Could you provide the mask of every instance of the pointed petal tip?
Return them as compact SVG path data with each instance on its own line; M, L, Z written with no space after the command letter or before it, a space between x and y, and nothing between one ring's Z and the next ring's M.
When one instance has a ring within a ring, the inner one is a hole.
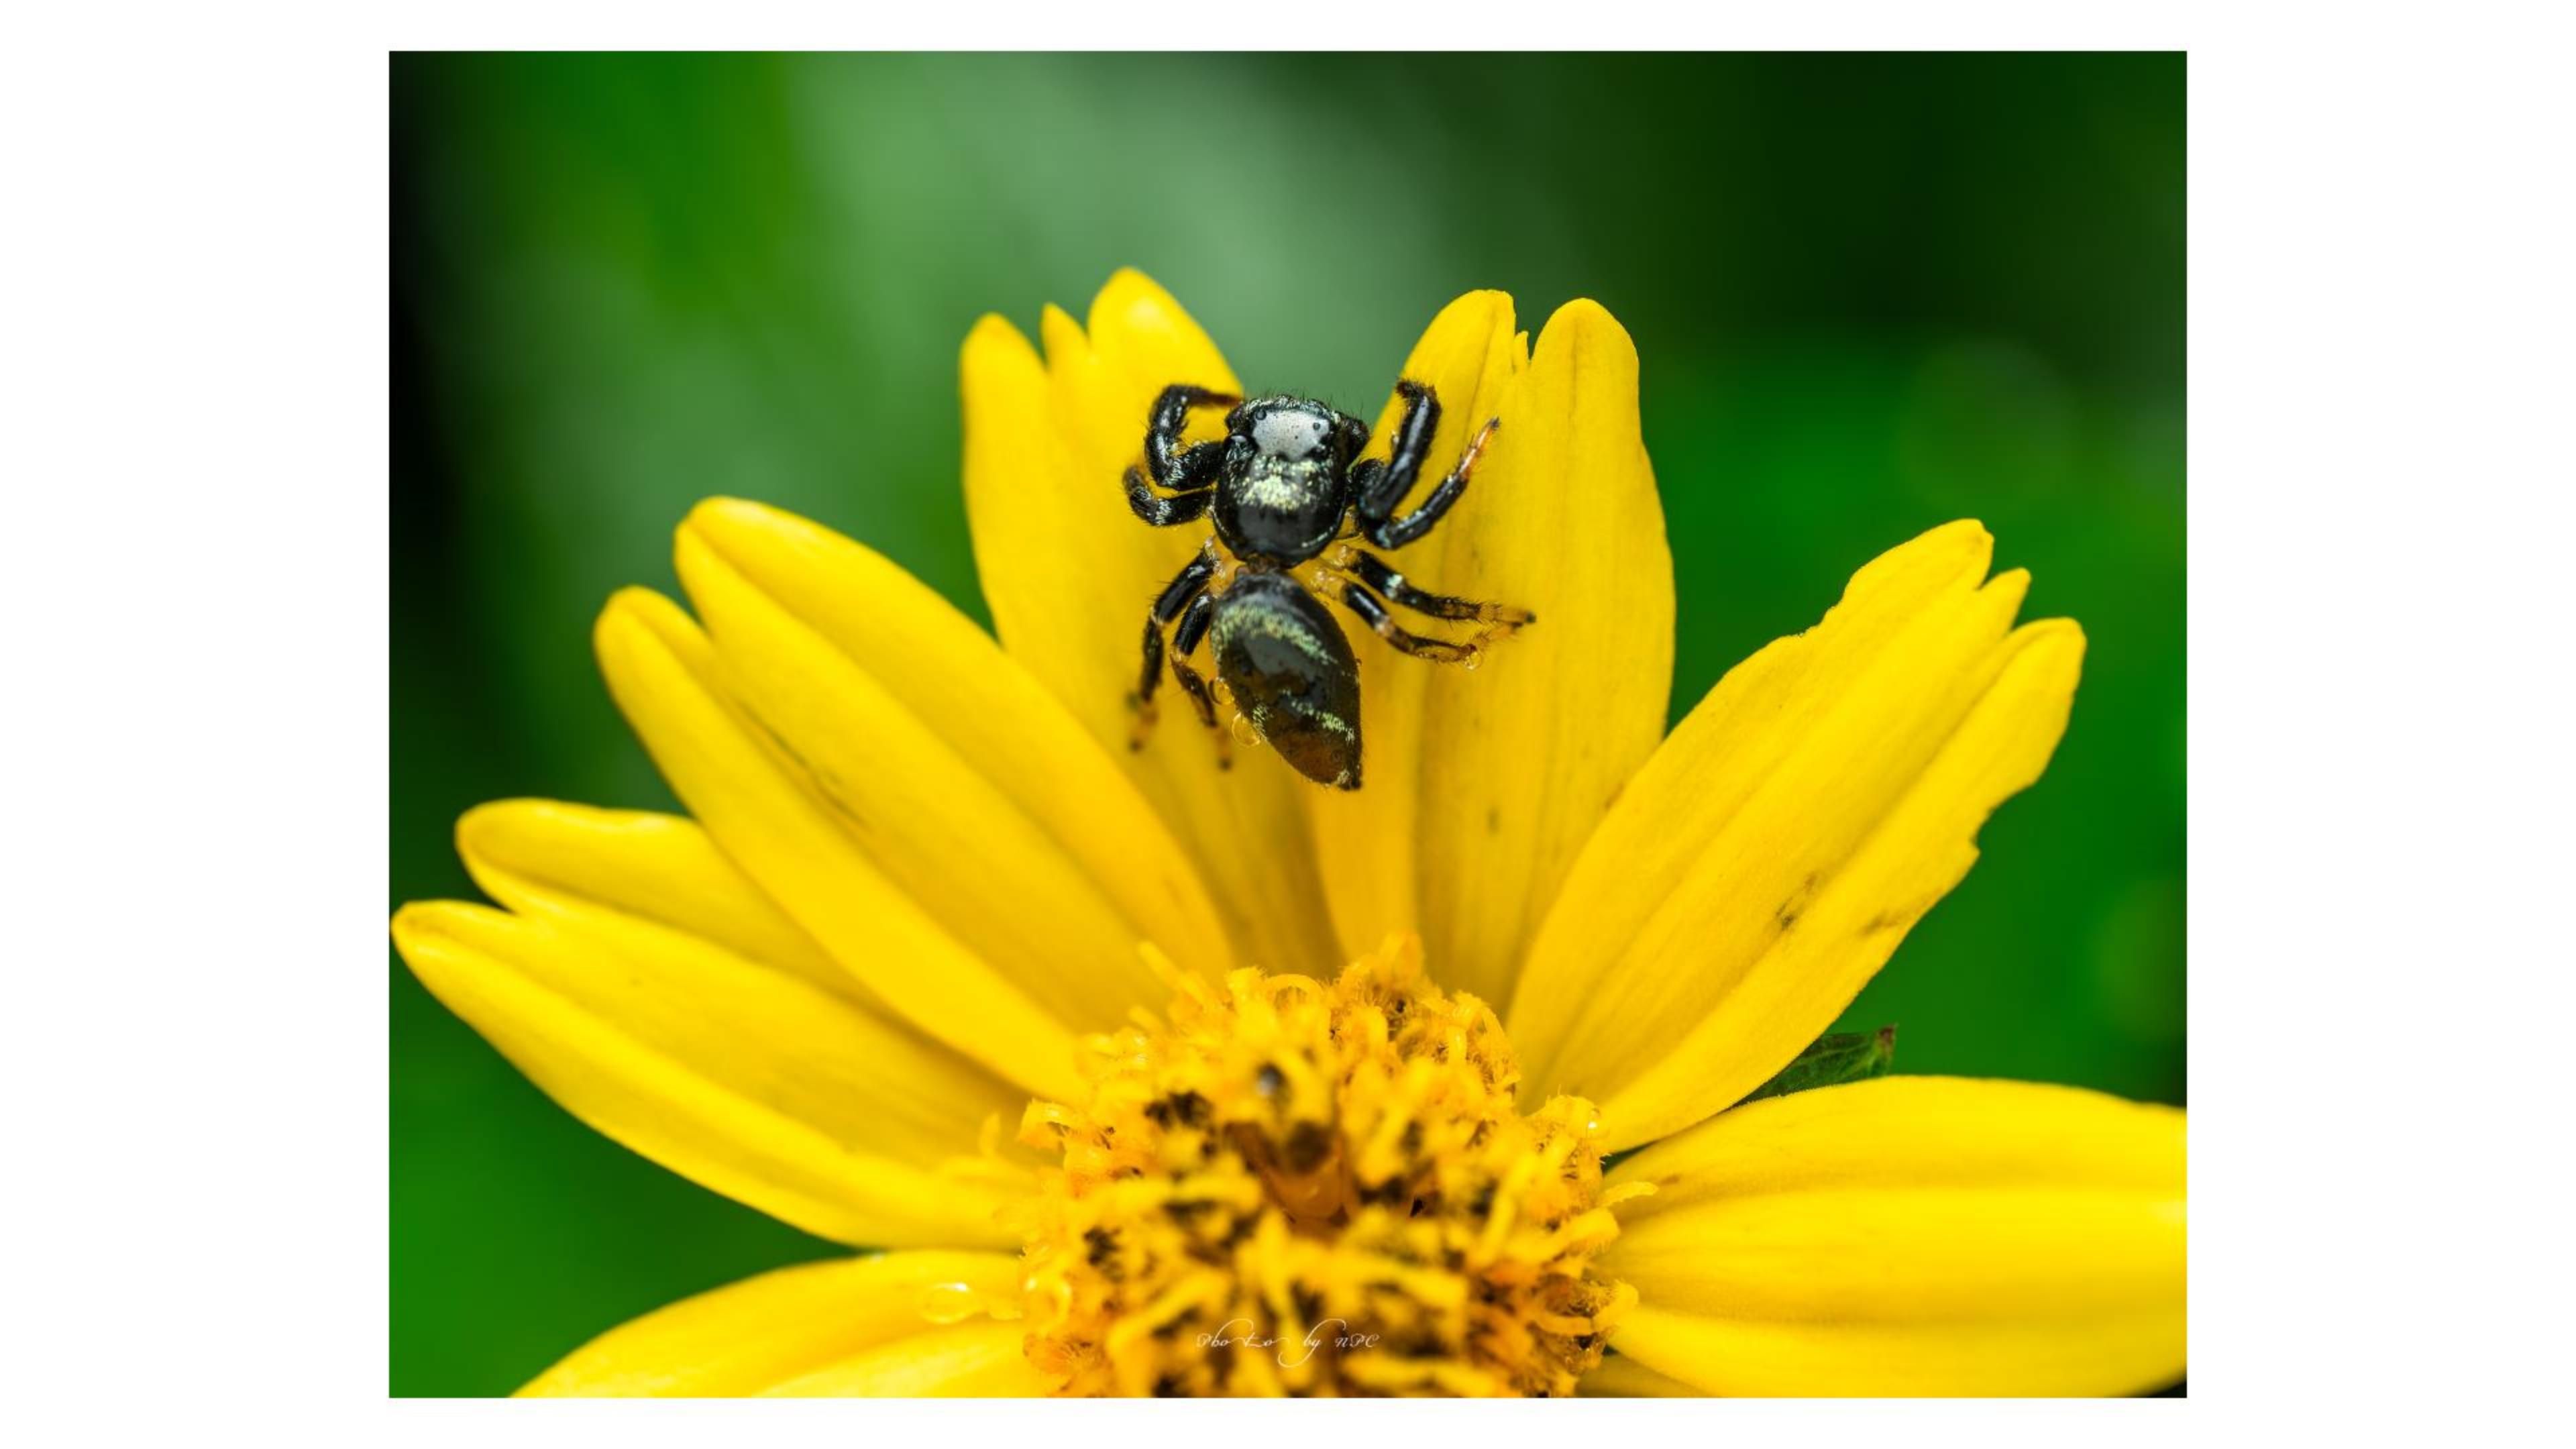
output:
M1040 321L1040 335L1045 351L1045 365L1050 368L1061 367L1087 354L1089 344L1084 325L1058 304L1050 302L1042 305Z
M862 549L872 556L875 552L804 516L755 501L719 496L700 501L675 530L675 549L681 554L703 548L729 559L739 555L824 544L841 545Z
M1579 409L1623 419L1623 431L1636 431L1640 369L1639 355L1630 333L1602 305L1585 298L1564 303L1549 317L1528 354L1530 372L1555 378L1553 385L1540 391L1562 390L1570 394Z
M651 591L630 584L613 592L603 604L593 623L592 640L595 654L604 662L613 649L631 636L631 630L641 626L639 596L650 596Z
M1560 322L1581 326L1604 325L1625 332L1612 313L1603 304L1589 297L1575 297L1561 304L1551 315L1547 325L1552 326Z
M1613 349L1613 355L1624 356L1633 367L1636 351L1632 336L1608 309L1595 300L1579 297L1563 303L1550 316L1540 332L1538 348L1548 351L1552 337L1565 345L1588 345Z
M454 828L454 845L480 883L485 867L515 874L542 874L565 838L574 835L598 836L650 831L674 824L670 816L606 809L539 797L513 797L481 803L461 814Z
M1982 523L1974 519L1959 519L1930 528L1879 553L1849 578L1841 599L1847 604L1910 578L1915 589L1935 591L1946 587L1972 591L1987 583L1996 541Z
M603 606L594 626L594 638L605 638L612 628L640 628L659 634L675 617L686 618L678 603L654 589L640 585L627 585L613 592Z
M419 949L437 942L456 940L476 917L486 915L499 916L505 914L480 903L449 900L405 902L390 919L389 930L395 944L416 973L421 969L415 955Z
M682 568L683 588L687 587L686 563L692 551L709 548L724 552L723 543L727 538L739 539L750 533L775 532L803 521L754 501L719 495L699 500L674 527L672 537L675 564Z
M453 842L458 855L470 861L478 856L490 858L498 845L506 850L506 842L514 833L514 827L525 819L531 807L539 806L541 802L524 798L484 802L470 808L457 818L453 831Z
M601 619L632 614L655 607L669 605L671 601L649 586L629 584L621 587L612 592L602 607Z
M962 343L959 355L959 391L968 452L968 477L972 480L978 419L1006 417L1030 408L1044 394L1048 365L1028 337L1001 315L988 312L975 323Z
M2074 697L2080 683L2089 641L2076 620L2061 617L2028 622L2015 630L2025 668L2041 671L2041 681L2035 686L2040 692L2055 696L2056 732L2061 738L2070 720ZM2032 782L2039 778L2039 770L2033 770ZM2044 770L2046 759L2038 762Z
M721 527L728 523L744 522L793 517L762 503L725 495L712 495L697 502L684 517L679 527L683 531L693 527Z
M1149 382L1154 388L1182 378L1219 391L1240 392L1240 386L1211 337L1190 312L1163 286L1131 267L1115 273L1093 298L1083 330L1088 355L1123 373L1130 383ZM1051 369L1077 353L1059 357L1059 329L1051 316L1044 329Z
M408 951L407 941L423 930L428 923L431 910L442 902L405 902L394 912L389 921L389 930L398 947Z
M1104 317L1118 310L1133 307L1178 309L1179 304L1168 290L1140 269L1133 266L1121 266L1113 272L1094 296L1089 315L1094 326Z
M997 367L1034 366L1038 361L1036 349L1027 336L1012 322L997 312L987 312L978 318L966 335L960 350L961 375L971 384L981 372Z
M1484 370L1499 338L1516 337L1516 316L1512 296L1499 290L1485 289L1465 293L1448 302L1426 325L1406 362L1408 374L1441 371L1447 358L1464 359L1454 364L1462 369ZM1506 377L1527 363L1526 345L1519 345L1504 361ZM1387 407L1390 418L1400 410L1401 402L1391 399ZM1444 396L1444 401L1453 406L1463 405L1466 399Z
M967 338L968 345L995 345L1017 340L1025 344L1026 339L1014 323L998 311L987 311L979 316L970 329Z
M1516 303L1511 294L1503 290L1487 288L1472 290L1461 294L1446 304L1434 318L1431 329L1466 321L1509 333L1516 328Z
M659 650L685 669L703 661L707 644L695 620L675 601L651 588L631 585L613 592L593 625L593 651L612 692L625 708L623 691L636 683L639 649Z

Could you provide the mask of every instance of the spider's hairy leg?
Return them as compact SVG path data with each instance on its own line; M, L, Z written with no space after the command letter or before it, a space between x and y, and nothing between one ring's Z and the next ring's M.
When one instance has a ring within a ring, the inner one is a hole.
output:
M1203 725L1212 729L1216 726L1213 702L1205 683L1187 661L1187 656L1194 652L1206 633L1213 614L1213 597L1203 593L1189 605L1173 635L1171 664L1177 681L1190 696Z
M1144 627L1142 645L1143 664L1137 689L1129 694L1127 702L1131 713L1130 750L1141 750L1150 735L1158 715L1152 700L1163 670L1165 656L1163 631L1195 601L1204 603L1203 593L1218 564L1212 547L1200 550L1168 583L1149 610Z
M1193 522L1205 516L1216 494L1213 484L1169 496L1156 493L1139 470L1131 465L1124 474L1127 499L1133 513L1149 525L1164 527ZM1221 445L1203 443L1183 457L1182 472L1189 472L1192 457L1206 450L1210 455L1201 471L1213 474L1215 464L1222 461Z
M1442 410L1435 391L1428 385L1409 379L1399 379L1395 390L1406 405L1394 432L1386 460L1364 460L1352 469L1354 511L1364 529L1387 519L1416 481L1435 435Z
M1235 395L1186 385L1166 386L1150 409L1145 446L1148 467L1154 482L1168 489L1187 490L1205 485L1185 478L1187 459L1212 445L1202 444L1184 451L1180 445L1192 409L1204 406L1235 406L1242 400Z
M1129 744L1131 751L1140 751L1150 736L1157 719L1157 709L1153 702L1153 692L1161 674L1164 652L1161 623L1149 614L1144 626L1142 651L1144 663L1139 688L1128 694L1126 703L1131 716Z
M1204 592L1188 606L1172 636L1170 666L1176 682L1190 700L1201 724L1217 738L1219 769L1231 769L1231 734L1218 723L1214 699L1209 684L1186 659L1198 648L1213 618L1214 597Z
M1480 643L1457 643L1413 634L1395 623L1385 602L1374 592L1357 580L1346 580L1339 595L1340 602L1391 646L1406 654L1436 662L1472 664L1480 650Z
M1497 602L1472 600L1430 592L1415 585L1385 560L1364 550L1352 549L1348 568L1361 584L1391 603L1441 620L1478 622L1488 626L1478 642L1491 642L1535 621L1536 616L1530 610Z
M1360 518L1362 534L1372 543L1387 549L1399 548L1426 534L1461 497L1484 448L1499 427L1499 418L1489 419L1472 439L1454 468L1417 510L1399 517L1372 516L1364 511Z

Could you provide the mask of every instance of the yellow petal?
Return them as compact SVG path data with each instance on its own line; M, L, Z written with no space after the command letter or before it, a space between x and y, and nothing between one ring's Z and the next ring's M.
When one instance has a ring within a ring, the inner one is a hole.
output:
M937 594L873 551L816 525L751 503L715 499L696 508L677 536L677 569L724 663L724 679L747 714L794 759L875 866L959 942L1076 1028L1105 1029L1166 991L1143 964L1136 943L1150 939L1179 961L1219 976L1231 963L1221 926L1195 874L1150 806L1047 691Z
M697 823L685 817L602 809L550 800L492 802L469 811L457 824L457 847L478 885L514 913L620 951L639 939L651 950L670 931L764 969L789 974L848 1003L873 1021L879 1034L907 1042L893 1060L901 1071L927 1061L931 1077L898 1086L903 1115L921 1118L912 1156L927 1165L967 1156L998 1104L1008 1121L1024 1106L1022 1095L976 1063L930 1041L829 956L725 857Z
M1372 951L1391 931L1420 929L1422 917L1417 871L1426 693L1456 669L1407 657L1344 620L1360 664L1365 784L1358 792L1310 791L1306 797L1314 825L1318 856L1343 952L1352 959ZM1410 501L1416 504L1487 419L1496 417L1527 363L1525 340L1516 334L1512 301L1498 290L1462 295L1438 313L1397 374L1430 385L1444 408L1430 453L1434 465ZM1464 519L1490 507L1491 468L1481 464L1466 496L1441 526L1391 558L1426 587L1466 595L1449 587L1449 542ZM1367 456L1385 458L1404 410L1401 398L1392 396L1376 423ZM1446 978L1451 962L1436 953L1427 959ZM1475 562L1462 554L1456 564L1462 572ZM1499 443L1485 464L1502 456Z
M519 1391L530 1397L733 1397L766 1393L859 1356L920 1346L931 1359L952 1357L943 1346L952 1330L924 1318L924 1305L979 1295L1006 1298L1016 1292L1017 1259L1007 1254L928 1251L835 1260L772 1271L659 1309L595 1338Z
M1025 1327L1017 1322L978 1321L939 1329L862 1352L766 1392L778 1397L1040 1397L1048 1394L1053 1384L1028 1363L1023 1351Z
M1637 1287L1641 1301L1616 1331L1619 1352L1711 1393L1761 1395L2071 1395L2145 1392L2179 1379L2185 1367L2185 1115L2177 1109L2136 1104L2078 1089L1994 1081L1897 1077L1782 1096L1741 1107L1636 1155L1610 1173L1609 1184L1655 1183L1657 1192L1622 1209L1622 1234L1601 1260L1602 1270Z
M1265 749L1238 749L1232 770L1219 770L1217 747L1167 680L1160 695L1161 724L1142 751L1130 751L1126 698L1136 685L1148 604L1208 535L1205 524L1156 530L1134 518L1123 498L1122 470L1141 461L1147 411L1159 390L1177 381L1231 390L1239 384L1204 334L1162 290L1135 272L1120 272L1094 301L1088 331L1052 307L1045 318L1046 361L1004 320L988 316L969 334L961 358L966 430L966 494L979 572L1001 642L1123 767L1195 864L1239 958L1272 969L1323 973L1340 965L1303 812L1308 785Z
M856 978L832 960L727 860L694 820L655 813L611 810L533 798L489 803L468 812L457 824L457 848L478 884L495 900L520 915L552 920L577 919L594 912L630 917L691 935L883 1014L885 1010Z
M1866 566L1817 628L1770 645L1723 678L1627 787L1580 857L1538 936L1508 1019L1534 1093L1576 1092L1600 1104L1611 1150L1655 1140L1740 1100L1828 1027L1911 928L1970 868L1976 830L2001 801L2037 779L2065 726L2085 641L2071 620L2012 627L2028 578L2017 570L1986 581L1992 539L1972 521L1933 530Z
M1577 300L1558 310L1540 336L1526 372L1500 404L1502 424L1460 505L1424 542L1438 541L1438 561L1399 561L1425 588L1532 608L1538 621L1491 651L1474 672L1443 666L1426 687L1420 737L1420 926L1431 967L1444 981L1498 1003L1509 1000L1529 942L1585 841L1664 733L1673 650L1673 584L1660 502L1639 431L1636 349L1622 327L1595 303Z
M871 823L846 811L840 796L744 710L722 680L721 662L699 628L669 600L642 590L627 590L614 597L598 622L594 641L612 692L672 787L731 860L831 955L912 1024L1034 1094L1060 1099L1080 1086L1074 1067L1074 1033L1108 1023L1068 1021L1040 992L1046 982L1015 977L967 950L876 864L864 842Z
M949 1167L976 1154L975 1124L1017 1110L1021 1100L988 1073L794 974L747 959L710 940L601 907L522 917L470 904L439 902L404 907L392 925L397 945L423 983L566 1109L606 1136L706 1186L808 1231L844 1242L880 1245L1007 1244L1013 1237L994 1217L1010 1198L1002 1164L982 1163L970 1174Z
M1632 1357L1615 1353L1605 1358L1596 1369L1584 1375L1578 1385L1578 1396L1601 1398L1639 1397L1706 1397L1705 1392L1689 1384L1654 1371Z

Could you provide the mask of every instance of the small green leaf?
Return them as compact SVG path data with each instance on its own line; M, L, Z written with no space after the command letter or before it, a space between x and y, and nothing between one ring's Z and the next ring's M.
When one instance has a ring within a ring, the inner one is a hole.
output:
M1745 1098L1745 1102L1886 1075L1892 1066L1896 1028L1891 1024L1873 1032L1829 1033L1816 1040L1776 1075Z

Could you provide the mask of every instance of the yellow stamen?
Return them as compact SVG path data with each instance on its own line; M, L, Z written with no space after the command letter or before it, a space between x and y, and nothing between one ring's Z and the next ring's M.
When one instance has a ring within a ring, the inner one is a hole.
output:
M1167 1017L1086 1041L1086 1104L1031 1103L1020 1138L1061 1158L1022 1215L1028 1356L1069 1394L1567 1394L1594 1364L1634 1292L1593 1272L1591 1258L1618 1234L1602 1188L1594 1108L1563 1096L1524 1117L1514 1103L1519 1066L1492 1010L1472 996L1441 993L1423 974L1418 941L1401 936L1327 983L1242 969L1217 986L1169 972L1176 995Z

